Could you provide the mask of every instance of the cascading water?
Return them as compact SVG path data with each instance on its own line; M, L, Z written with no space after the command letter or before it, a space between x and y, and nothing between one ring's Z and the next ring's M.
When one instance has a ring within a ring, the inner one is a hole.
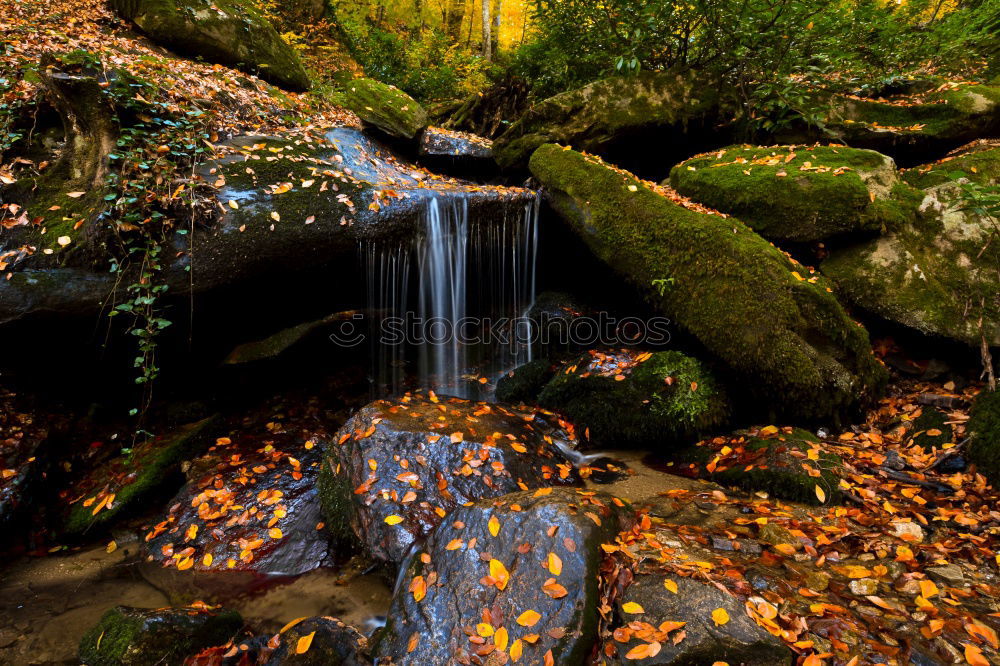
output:
M428 196L424 202L424 231L413 243L391 247L369 243L361 247L368 274L368 305L379 325L372 330L375 390L380 394L397 393L404 389L405 365L415 355L419 370L417 385L440 393L465 397L480 397L486 392L480 378L490 378L531 359L530 324L524 316L534 303L538 233L538 198L525 205L498 202L489 215L470 215L468 198L451 193L448 197ZM401 335L384 335L389 318L398 323L388 328L406 332L407 344L397 344Z

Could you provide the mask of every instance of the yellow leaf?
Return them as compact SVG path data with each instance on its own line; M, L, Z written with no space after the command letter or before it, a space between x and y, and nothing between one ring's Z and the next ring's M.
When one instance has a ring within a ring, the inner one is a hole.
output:
M549 552L547 566L550 572L554 575L560 575L562 570L562 562L560 558L553 552Z
M920 580L919 585L922 596L928 599L938 594L939 590L934 582L929 580Z
M494 632L494 644L497 649L501 651L506 649L509 639L507 630L503 627L501 627Z
M284 536L282 532L279 528L271 528L269 531L269 536L274 539L280 539Z
M281 218L279 213L277 211L273 211L270 215L271 218L275 221L280 221Z
M516 620L519 625L528 627L533 626L538 622L541 616L537 611L531 610L527 610L520 614Z
M295 647L296 654L305 654L310 648L316 632L314 631L299 638Z
M230 208L236 211L239 207L238 203L234 200L230 200L229 203Z
M489 637L494 635L494 628L491 624L487 623L480 623L476 625L476 631L479 636L484 637Z
M719 626L726 624L730 619L728 612L723 608L718 608L712 612L712 618L716 625Z
M117 549L117 545L116 541L112 540L107 544L106 551L108 554L115 552Z
M664 587L669 591L675 594L679 593L678 592L678 587L676 582L670 579L666 579L664 582Z
M509 655L512 661L518 661L522 654L523 644L521 640L517 638L511 646L510 650Z
M500 529L500 525L499 521L496 516L492 516L488 522L488 529L492 536L496 537L498 534Z
M825 503L826 499L826 495L824 490L818 485L815 485L815 492L816 496L821 503Z
M499 560L491 559L489 565L490 576L495 580L495 584L498 589L504 590L509 580L509 573L503 564Z
M401 516L395 515L388 515L384 520L384 522L389 525L396 525L400 523L404 520Z
M213 561L213 557L211 553L206 553L203 558L203 565L206 567L212 566L211 565Z
M644 608L639 604L635 602L627 602L622 605L622 610L627 613L634 614L645 613Z

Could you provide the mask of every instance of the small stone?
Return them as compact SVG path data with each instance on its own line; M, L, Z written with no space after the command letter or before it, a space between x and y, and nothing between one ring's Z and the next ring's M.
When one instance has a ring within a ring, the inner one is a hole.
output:
M924 540L924 531L920 526L912 522L900 521L896 521L891 524L893 537L894 536L908 542L919 543Z
M830 576L824 572L819 571L815 571L807 574L805 578L805 582L809 589L817 592L821 592L827 589L830 581Z
M852 593L859 596L867 596L877 594L879 585L877 580L871 579L859 579L850 581L849 587Z
M798 547L798 539L785 527L772 523L767 523L760 528L759 536L759 540L770 545L789 544Z
M955 564L944 565L926 568L926 573L933 579L941 583L952 586L957 586L964 583L964 575L960 567Z

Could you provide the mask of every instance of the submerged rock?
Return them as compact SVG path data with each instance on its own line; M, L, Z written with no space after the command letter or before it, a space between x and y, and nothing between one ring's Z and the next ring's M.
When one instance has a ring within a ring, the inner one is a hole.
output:
M969 209L960 182L950 182L925 189L919 217L915 221L873 241L840 249L821 264L822 272L836 283L838 292L857 305L889 320L927 334L950 338L978 347L985 341L990 346L1000 345L1000 277L995 269L1000 263L1000 245L993 241L995 230L993 222Z
M561 447L571 446L576 437L556 423L556 417L548 412L416 393L395 401L379 400L368 405L350 419L327 446L320 478L320 492L327 523L348 539L350 531L373 558L396 562L401 561L412 543L430 533L452 508L483 498L500 496L517 490L579 483L578 473Z
M299 620L284 628L278 636L279 644L268 661L266 666L370 666L372 661L368 654L368 640L354 628L333 617L313 617Z
M630 518L621 501L604 494L572 489L543 489L481 500L451 512L438 528L405 560L386 626L373 640L373 653L380 663L419 664L470 663L470 659L496 654L502 664L508 659L532 663L583 664L597 638L599 596L598 579L602 543L609 542Z
M805 419L836 419L879 395L887 375L872 353L866 331L850 319L819 276L807 277L807 271L737 220L702 213L682 207L632 175L570 150L549 143L536 151L531 160L531 170L544 185L554 208L600 259L630 281L652 306L678 323L747 381L747 391L789 416Z
M345 81L338 92L334 94L332 101L354 112L365 124L373 127L390 136L405 139L414 139L420 131L428 125L428 115L422 106L408 94L393 86L368 78L358 78Z
M674 577L675 591L665 589L663 576L639 575L624 591L617 603L615 610L617 623L624 628L626 640L618 643L618 658L611 663L656 665L729 663L747 666L767 666L792 663L792 654L781 639L759 626L747 615L742 601L710 584L688 578ZM628 652L655 641L659 646L657 654L649 656L649 651L630 659ZM680 641L673 640L682 630L684 634Z
M893 160L874 151L819 145L813 146L733 146L680 163L671 170L669 184L681 194L724 213L734 215L764 237L778 241L812 242L843 234L894 229L914 218L921 196L900 182Z
M566 364L558 370L537 396L537 404L567 416L579 430L588 432L590 442L599 447L663 449L693 436L699 431L719 426L724 422L729 410L728 401L717 381L707 369L695 359L675 351L649 352L622 349L609 351L591 351Z
M174 481L180 485L180 464L184 460L197 455L207 447L219 422L216 417L209 417L165 435L151 438L137 444L125 453L104 462L88 473L73 489L75 495L63 528L66 533L77 535L108 524L128 510L134 510L153 492Z
M183 55L203 58L209 61L240 68L270 82L297 91L307 90L311 84L295 50L285 42L266 18L259 13L252 3L241 0L112 0L111 4L121 17L133 22L153 40Z
M191 606L151 610L118 606L106 612L98 624L85 634L80 645L80 661L87 666L153 666L159 664L179 664L202 649L227 642L242 626L244 622L237 612L195 603Z
M167 572L160 573L154 569L167 568L180 572L183 580L202 587L237 586L237 580L249 581L263 576L295 576L317 568L327 558L329 547L326 530L321 529L322 518L316 485L321 459L320 447L314 440L289 437L278 440L279 434L274 432L275 439L256 438L240 434L235 442L223 437L202 457L191 462L190 469L194 477L170 503L168 511L155 521L145 538L143 553L153 565L146 568L150 578L170 590L178 581ZM209 577L200 582L200 572L222 572L224 577Z
M1000 483L1000 391L991 391L984 389L977 397L973 405L967 425L967 431L972 435L967 450L967 455L970 461L976 465L977 471L988 479L996 488Z
M524 168L533 152L543 144L555 142L571 145L578 150L609 156L617 151L636 154L647 152L660 153L649 146L662 143L665 148L678 152L686 148L689 156L692 147L711 148L707 144L725 140L725 134L714 127L719 118L722 104L719 87L690 73L662 72L642 72L635 76L625 77L616 76L590 83L582 88L565 92L535 104L494 142L494 153L500 166L506 169Z

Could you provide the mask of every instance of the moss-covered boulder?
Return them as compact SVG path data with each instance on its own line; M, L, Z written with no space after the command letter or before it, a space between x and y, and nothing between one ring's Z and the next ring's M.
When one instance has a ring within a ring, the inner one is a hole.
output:
M1000 252L994 222L969 210L960 183L949 182L926 189L918 220L878 239L837 250L821 265L822 272L836 283L839 293L858 306L889 320L927 334L951 338L978 347L984 339L989 346L1000 344Z
M538 404L566 415L581 432L587 432L592 443L599 447L665 448L694 436L699 431L720 426L728 415L728 401L720 385L708 369L695 359L675 351L647 352L624 350L591 351L563 366L543 388L537 398Z
M351 110L360 117L363 122L393 137L408 139L414 139L419 132L428 126L428 115L425 109L411 96L395 87L369 78L348 79L333 96L332 101Z
M718 437L701 442L697 446L678 453L676 465L680 472L698 474L726 486L739 488L748 492L765 492L777 499L815 504L840 501L842 494L838 485L845 466L840 456L827 450L815 436L801 428L767 426L739 432L727 437Z
M928 406L924 406L919 416L912 421L907 429L909 433L908 444L920 446L928 453L935 449L941 450L944 445L954 441L954 433L947 414L938 409Z
M975 464L978 472L983 475L996 487L1000 486L1000 391L983 390L977 397L973 405L967 425L967 431L972 435L967 450L968 459Z
M854 232L875 232L896 228L914 218L921 196L900 182L893 159L873 151L834 146L733 146L688 160L672 168L668 183L681 194L722 212L736 216L764 237L777 241L811 242Z
M725 133L714 129L714 125L721 114L720 88L692 73L662 72L645 72L633 77L613 77L596 81L578 89L565 92L535 104L495 141L493 148L497 161L504 169L523 168L534 150L543 144L555 142L571 145L576 149L608 156L625 145L651 150L652 142L662 142L664 148L686 148L691 155L691 147L725 140ZM661 164L665 156L658 154Z
M539 394L555 373L556 369L549 359L537 359L511 370L498 380L495 392L498 401L510 403L535 403Z
M153 40L181 54L239 68L273 83L297 91L307 90L310 86L309 78L294 49L284 41L267 19L259 13L252 3L245 0L111 0L111 5L121 17L134 23Z
M143 609L118 606L106 612L97 625L90 629L81 640L79 655L81 662L87 666L153 666L159 664L179 664L204 648L227 643L244 624L238 612L197 604L191 606L160 609Z
M909 165L926 161L975 139L994 136L1000 131L1000 85L944 84L941 89L917 99L901 98L885 100L863 99L845 95L828 96L825 106L824 135L856 148L868 148L890 155L902 164Z
M386 625L372 642L376 663L419 664L472 663L473 656L496 652L488 663L507 663L508 658L529 664L584 664L598 637L602 544L611 544L619 530L630 527L630 513L623 501L605 494L571 488L518 492L454 509L422 545L414 549L403 564Z
M954 176L959 174L968 181L982 185L990 186L1000 184L1000 148L975 149L955 156L947 157L934 163L915 167L904 171L901 176L904 181L914 187L924 189L954 180Z
M690 332L745 380L748 391L783 413L805 419L830 419L869 400L881 391L887 374L872 354L866 331L848 317L821 277L812 275L736 219L701 213L678 205L650 185L593 158L550 143L536 150L530 164L533 174L543 183L554 208L601 259L638 288L652 306Z
M125 512L134 509L153 492L174 481L178 486L184 481L178 470L181 462L202 452L209 445L220 421L215 417L209 417L165 435L148 439L99 465L84 477L73 489L74 494L64 527L65 533L76 535L108 524Z

